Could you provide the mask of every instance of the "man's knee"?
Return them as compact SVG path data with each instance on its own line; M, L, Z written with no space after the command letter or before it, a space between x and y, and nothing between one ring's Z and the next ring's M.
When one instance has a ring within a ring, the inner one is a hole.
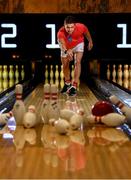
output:
M66 67L68 67L69 63L66 59L64 59L60 62L62 62L63 68Z
M81 59L77 59L75 63L76 67L77 66L81 65Z

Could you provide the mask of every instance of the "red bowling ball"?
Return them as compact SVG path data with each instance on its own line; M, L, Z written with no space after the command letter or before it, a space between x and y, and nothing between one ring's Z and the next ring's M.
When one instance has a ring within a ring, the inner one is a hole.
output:
M101 116L114 112L114 108L113 108L112 104L106 101L99 101L95 103L92 108L92 114L96 116Z

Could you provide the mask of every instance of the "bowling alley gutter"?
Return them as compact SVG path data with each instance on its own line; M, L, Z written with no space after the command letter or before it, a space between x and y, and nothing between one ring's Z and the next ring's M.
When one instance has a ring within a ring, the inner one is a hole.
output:
M131 108L131 91L130 94L121 89L113 84L105 80L102 80L94 77L90 79L88 83L90 84L90 87L91 89L97 97L99 99L105 100L109 101L109 97L112 95L114 95L118 97L121 101L122 103ZM125 123L120 126L116 128L120 129L119 128L131 139L131 124L127 124ZM120 109L115 108L116 112L121 113L119 110Z
M131 92L129 91L127 92L121 89L108 81L99 79L94 77L90 80L91 82L91 83L89 82L90 85L92 90L96 95L97 97L98 95L98 99L99 99L107 100L108 101L110 96L113 95L117 96L124 104L130 107L131 107Z
M8 89L0 94L0 113L7 112L11 110L13 105L15 101L15 92L13 88L9 88L11 89ZM34 88L35 87L31 86L31 80L29 80L23 83L23 94L24 92L23 97L24 99Z

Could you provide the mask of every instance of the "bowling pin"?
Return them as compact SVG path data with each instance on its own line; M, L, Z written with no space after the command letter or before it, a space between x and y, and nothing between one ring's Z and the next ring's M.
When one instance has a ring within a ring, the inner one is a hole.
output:
M117 65L113 64L112 77L113 78L112 81L115 82L116 82L116 66Z
M110 65L108 63L107 68L107 79L110 80Z
M3 90L6 90L8 87L8 72L7 65L4 65L3 68Z
M59 118L58 120L52 119L49 120L49 123L55 127L57 133L62 134L67 134L69 132L70 126L69 122L64 119Z
M28 128L32 128L33 127L37 124L36 109L34 105L30 105L28 108L28 112L25 113L23 119L23 123L24 127Z
M48 114L49 119L54 118L54 119L58 119L60 116L60 110L58 102L58 88L56 84L51 84L50 91L50 102L48 111L49 115Z
M98 116L90 115L86 117L87 122L95 124L96 123L102 123L108 126L115 127L120 125L124 123L126 118L125 116L117 113L109 113L109 114L102 116Z
M59 76L58 65L56 65L55 76L55 83L58 87L59 85Z
M129 74L128 65L126 63L124 66L124 79L123 84L124 82L124 87L128 89L129 84L129 80L128 77L129 79Z
M54 74L53 69L53 65L50 65L50 84L53 84L53 80L54 82L53 78Z
M117 77L118 75L117 83L122 86L122 64L119 64L118 66Z
M129 67L129 90L131 90L131 64Z
M60 117L67 120L68 121L69 121L71 117L75 114L76 114L73 110L67 109L63 109L61 110L60 111Z
M15 88L15 90L16 100L12 110L15 120L17 125L19 125L23 123L23 118L26 111L25 105L22 99L23 87L21 84L17 84Z
M10 117L11 118L13 115L13 113L11 112L7 113L4 113L0 114L0 126L2 126L6 125Z
M48 124L49 116L48 118L48 114L51 113L47 111L49 111L50 101L50 84L46 83L48 84L44 84L44 98L42 104L40 113L42 120L44 124Z
M3 89L3 74L2 65L0 65L0 93Z
M45 65L45 84L49 83L48 82L48 65Z
M19 81L19 74L18 65L16 65L15 68L15 83L16 85Z
M131 108L126 106L126 105L121 102L117 97L118 96L113 95L109 97L110 101L115 105L120 108L121 112L126 116L126 120L131 123Z
M64 85L64 79L63 68L61 64L60 78L60 87L62 88Z
M9 68L10 68L9 73L9 87L12 87L14 84L14 76L13 65L10 65Z
M72 65L71 68L71 79L74 80L74 65Z
M23 64L21 67L21 78L23 81L25 77L24 66Z
M83 122L84 114L84 112L82 108L81 110L80 110L71 117L69 121L70 123L70 125L72 130L75 130L80 128Z

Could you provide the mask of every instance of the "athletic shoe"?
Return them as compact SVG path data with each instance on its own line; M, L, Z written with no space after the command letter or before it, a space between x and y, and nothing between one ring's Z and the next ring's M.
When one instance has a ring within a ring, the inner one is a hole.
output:
M68 84L65 84L61 91L61 93L66 93L67 91L71 86L71 84L67 85Z
M71 86L67 91L68 95L71 96L75 96L77 93L77 89L73 86Z

